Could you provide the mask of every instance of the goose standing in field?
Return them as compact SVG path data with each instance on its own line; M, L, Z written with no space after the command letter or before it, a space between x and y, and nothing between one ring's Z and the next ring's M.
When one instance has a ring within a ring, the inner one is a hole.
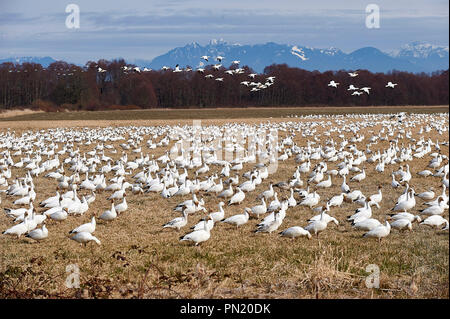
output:
M199 230L195 230L192 232L180 237L180 241L189 241L194 242L196 247L199 243L201 243L206 241L210 238L211 234L206 222L204 224L204 228ZM208 216L206 220L207 222L210 218Z
M392 214L388 214L389 216L388 218L392 220L406 219L412 222L418 221L416 222L420 223L422 221L421 217L418 215L414 215L410 213L404 212L400 212L402 213Z
M377 238L381 243L382 238L386 237L390 234L391 228L391 226L387 220L384 225L380 225L377 227L371 230L363 235L364 238Z
M414 197L414 190L411 190L411 192L408 192L407 195L407 199L397 203L392 210L393 211L402 211L406 212L414 207L416 203ZM411 196L408 195L411 194Z
M29 231L28 228L28 219L25 219L22 223L15 225L8 229L3 232L2 234L7 235L17 236L18 239Z
M327 228L327 224L325 220L323 218L323 211L319 220L315 220L311 222L305 227L303 228L306 230L310 233L315 235L318 237L320 232L321 232Z
M383 196L382 195L382 190L381 192L382 187L380 184L378 187L378 193L370 196L369 199L369 201L377 206L377 208L380 208L379 204L382 200Z
M78 232L73 236L68 238L86 246L86 245L88 242L93 241L99 245L101 244L100 240L88 232Z
M334 207L332 206L340 207L342 204L344 200L344 197L345 193L341 193L341 194L333 196L327 203L329 207Z
M299 226L293 226L279 233L281 237L295 238L301 236L305 236L309 239L313 238L312 237L310 233L306 230L303 228Z
M350 188L347 184L346 181L346 177L344 174L343 179L343 181L341 187L341 191L344 193L348 193L350 192Z
M400 183L395 180L395 176L394 173L390 174L392 175L392 179L391 186L394 188L398 188L400 185Z

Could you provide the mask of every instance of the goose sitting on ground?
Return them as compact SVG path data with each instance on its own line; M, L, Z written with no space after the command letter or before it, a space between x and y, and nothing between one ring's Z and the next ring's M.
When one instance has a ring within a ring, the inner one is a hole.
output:
M382 238L386 237L390 234L391 226L387 220L384 225L380 225L377 227L368 232L363 235L364 238L377 238L381 243Z
M378 220L371 218L367 218L365 219L364 219L355 223L354 221L352 224L353 228L360 230L369 231L370 231L381 225L381 224Z
M192 232L180 237L180 241L189 241L194 242L196 247L199 243L201 243L207 241L210 237L210 230L207 226L207 223L204 223L204 228L199 230L195 230ZM207 217L206 221L207 221L211 218Z
M84 244L85 247L88 242L92 241L96 242L99 246L101 244L100 240L88 232L76 232L74 236L70 237L69 238L81 244Z
M226 204L223 202L219 202L218 207L219 205L219 211L211 213L209 215L212 219L214 223L215 223L224 219L224 213L223 206Z
M184 216L175 218L163 225L163 228L173 228L178 230L176 231L178 231L187 224L188 220L188 214L185 209L183 212L183 215Z
M421 217L418 215L414 215L410 213L404 212L400 212L402 213L392 214L388 214L389 216L388 218L393 220L406 219L412 222L418 221L416 222L420 223L422 221Z
M414 195L424 200L432 200L435 196L435 194L432 187L431 189L430 187L429 191L427 191Z
M391 227L399 230L403 230L407 229L410 231L412 231L412 224L410 220L406 219L398 219L391 223Z
M96 227L96 221L94 215L91 220L91 222L83 224L68 232L71 234L83 232L93 233L95 231Z
M227 223L233 225L237 226L235 227L237 228L242 225L248 222L249 218L249 213L247 212L251 209L247 208L246 207L243 214L237 214L229 217L221 221L223 223Z
M116 209L117 214L119 214L127 210L128 209L128 205L126 199L126 194L124 194L123 201L115 206L115 211Z
M430 206L424 209L418 211L422 214L425 215L441 215L443 214L445 209L445 205L446 205L443 198L441 196L438 201L438 205Z
M263 196L261 200L262 203L259 205L254 206L247 212L249 212L251 216L255 216L258 220L261 214L262 215L263 215L267 213L267 207Z
M444 224L447 225L443 228L448 228L449 224L449 221L439 215L433 215L431 216L430 216L420 223L420 225L425 225L438 228Z
M278 215L281 215L279 213L275 213L274 218L274 220L268 223L264 224L263 224L260 226L254 231L255 233L262 232L272 233L272 232L277 230L281 224L282 222L282 218Z
M111 200L111 209L109 210L104 211L100 217L99 218L99 219L107 221L110 221L116 218L117 217L117 213L115 209L114 202L115 201Z
M303 228L299 226L293 226L279 233L281 237L295 238L301 236L305 236L309 238L307 239L311 239L312 237L310 233L306 230Z
M40 241L48 237L48 231L45 225L43 225L41 229L35 229L28 233L25 237L30 238L39 242Z
M238 192L233 195L228 202L228 205L236 204L240 204L245 198L245 193L238 187L236 188Z

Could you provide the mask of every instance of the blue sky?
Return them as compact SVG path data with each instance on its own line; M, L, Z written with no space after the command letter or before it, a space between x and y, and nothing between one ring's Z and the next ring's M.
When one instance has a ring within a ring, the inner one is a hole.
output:
M448 46L449 30L449 2L438 0L357 1L353 0L340 1L330 0L309 1L289 0L228 0L224 1L176 0L135 0L119 1L89 0L13 0L0 0L0 57L21 56L51 56L55 58L82 64L89 60L96 60L100 58L151 59L175 47L196 41L202 45L207 44L212 39L223 39L231 43L252 44L273 42L323 48L336 47L348 52L366 46L373 46L385 51L392 51L407 43L421 41ZM371 2L381 7L380 29L367 29L365 23L366 15L365 8ZM80 9L80 29L68 29L65 25L66 16L65 7L71 3L77 4Z

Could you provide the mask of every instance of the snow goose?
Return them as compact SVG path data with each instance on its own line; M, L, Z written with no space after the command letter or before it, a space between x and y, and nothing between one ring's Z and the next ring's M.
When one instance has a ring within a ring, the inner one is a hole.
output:
M350 188L346 183L346 177L344 174L343 179L343 181L341 187L341 191L344 193L348 193L350 192Z
M297 204L297 202L295 198L294 197L294 190L292 189L290 189L290 197L288 199L288 203L289 207L295 207Z
M329 175L328 178L328 180L322 181L317 184L316 187L321 188L328 188L332 186L331 175Z
M429 190L415 195L416 196L424 200L432 200L435 196L435 194L432 187L430 187Z
M258 220L261 214L262 215L263 215L267 213L267 208L264 197L262 198L261 199L261 204L259 205L254 206L248 211L251 216L255 216Z
M354 223L353 221L352 226L352 227L359 230L370 231L381 225L381 224L378 220L371 218L367 218Z
M126 199L126 194L124 194L123 201L115 206L115 211L119 214L127 210L128 209L128 205Z
M116 218L117 217L117 213L115 209L114 202L115 201L111 200L111 209L109 210L104 211L100 217L99 218L99 219L107 221L110 221Z
M91 222L83 224L70 231L69 230L69 234L72 234L81 232L85 232L92 233L95 231L96 227L96 221L94 215L91 220Z
M364 238L377 238L381 243L382 238L386 237L390 234L391 226L387 220L384 225L380 225L377 227L371 230L363 235Z
M226 204L223 202L219 202L218 207L219 205L219 211L211 213L209 215L212 219L214 223L224 219L224 213L223 206Z
M228 205L236 204L240 204L245 198L245 194L238 186L237 189L237 193L236 193L232 196L228 202Z
M48 216L53 220L58 221L62 221L66 219L67 219L68 215L67 211L63 209L61 209L49 215Z
M443 224L447 225L443 228L448 228L449 224L449 221L439 215L433 215L431 216L430 216L420 223L420 225L425 225L433 227L439 227Z
M205 219L207 220L202 220L198 222L198 223L191 227L191 229L195 231L196 230L200 230L205 228L205 227L209 229L210 232L213 227L214 227L214 221L210 218Z
M85 247L88 242L92 241L96 242L99 246L101 244L100 240L88 232L76 232L74 236L70 237L69 238L81 244L84 244Z
M188 214L185 209L183 212L183 215L184 216L175 218L168 222L163 225L163 228L174 228L178 231L187 224L188 220Z
M379 208L380 208L379 204L382 200L382 193L381 191L382 187L380 184L378 187L378 193L373 195L369 196L369 201L374 204Z
M233 196L234 192L232 188L231 183L228 188L222 191L217 197L220 198L227 198Z
M195 230L192 232L180 237L180 241L187 241L194 242L196 247L199 243L201 243L207 241L210 237L211 235L210 230L207 225L207 223L204 223L204 227L203 229ZM208 216L206 221L210 219Z
M324 221L323 216L323 212L321 213L321 217L319 220L315 220L311 222L305 227L303 228L306 230L310 233L315 235L318 237L320 232L321 232L327 228L327 223Z
M394 188L398 188L400 185L400 183L395 180L395 176L394 173L390 174L392 175L392 179L391 186Z
M402 213L392 214L388 214L389 216L388 218L392 220L406 219L412 222L418 221L416 222L420 223L422 221L421 217L418 215L414 215L410 213L404 212L400 212Z
M28 219L25 219L22 223L15 225L8 229L3 232L2 234L7 235L17 236L17 238L20 238L20 236L25 234L29 231L28 228Z
M329 206L330 207L336 206L339 207L341 206L344 200L344 197L345 193L341 193L340 195L336 195L331 198L327 203Z
M410 220L406 219L398 219L391 223L391 227L395 229L402 230L409 229L407 230L412 231L412 224Z
M25 237L30 238L39 242L40 241L48 237L48 230L44 224L41 229L35 229L29 232Z
M299 226L293 226L279 233L281 237L295 238L301 236L305 236L309 238L307 239L311 239L312 237L310 233L306 230L303 228Z
M260 194L257 198L259 199L264 198L267 200L268 199L274 196L274 191L272 183L271 184L270 182L269 189Z
M221 221L223 223L227 223L233 225L237 226L235 227L237 228L242 225L248 222L249 218L249 212L248 214L249 208L246 208L243 214L237 214L229 217Z
M277 230L281 224L282 223L282 219L279 215L279 213L275 213L274 216L274 220L268 223L258 226L258 228L254 231L255 233L262 232L272 233L272 232Z
M267 212L271 212L275 211L279 209L281 204L279 200L278 201L278 196L276 192L275 192L274 196L274 200L271 201L271 202L267 208Z
M434 205L418 211L424 215L442 215L444 212L446 203L445 203L443 198L441 197L439 197L438 201L438 205Z
M363 168L362 172L354 176L349 180L351 181L355 181L360 182L366 178L365 168L364 170Z

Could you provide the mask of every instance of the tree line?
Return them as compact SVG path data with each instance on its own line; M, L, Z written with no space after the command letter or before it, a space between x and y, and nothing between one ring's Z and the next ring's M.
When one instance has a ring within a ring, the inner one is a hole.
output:
M204 73L194 71L173 72L173 69L165 70L136 71L131 68L125 72L124 67L129 65L123 60L100 60L89 62L83 67L61 61L55 62L44 68L40 64L28 63L19 64L7 63L0 64L0 109L11 109L21 107L39 108L48 111L56 111L61 109L78 110L99 110L107 108L166 108L211 107L280 106L366 106L389 105L447 105L449 101L449 83L448 70L417 74L397 71L386 73L373 73L366 70L358 70L358 77L350 77L347 70L320 72L291 67L285 64L268 66L253 79L249 78L249 73L257 73L247 66L242 68L244 73L230 75L225 73L225 68L216 71L210 66L206 67ZM252 86L240 84L245 81L264 84L269 76L276 77L272 86L255 91L251 91ZM370 94L352 95L348 88L350 84L359 87L371 87ZM330 80L340 83L336 89L327 85ZM399 84L393 89L385 87L388 81ZM214 78L204 78L208 74L212 74ZM216 81L217 77L222 77L223 81Z

